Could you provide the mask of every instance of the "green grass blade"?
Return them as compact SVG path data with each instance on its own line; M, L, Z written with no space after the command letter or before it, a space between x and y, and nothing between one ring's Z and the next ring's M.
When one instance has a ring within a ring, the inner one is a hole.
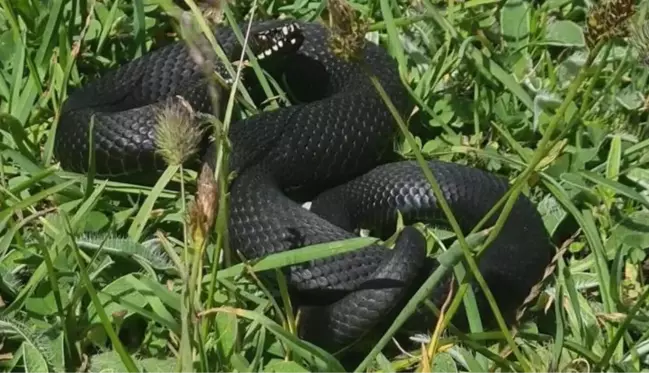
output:
M603 185L609 188L617 193L637 202L648 208L649 208L649 200L644 196L634 190L633 189L614 180L609 179L598 174L590 171L582 171L577 174L599 185Z
M219 271L217 277L219 279L230 278L241 274L249 270L256 272L270 270L314 260L361 249L369 245L377 243L376 238L366 237L359 237L344 240L312 245L297 249L274 254L252 261L252 263L241 263ZM211 281L207 277L204 281Z
M81 256L79 248L73 244L72 247L74 255L78 264L82 282L85 287L98 314L102 324L112 343L113 347L118 354L126 370L131 373L140 372L134 361L121 342L112 326L111 322L103 307L96 291L88 274L84 260ZM67 233L72 236L71 232Z
M28 208L53 195L68 187L76 182L75 180L71 180L60 184L59 184L44 190L29 197L21 200L12 205L7 208L0 211L0 221L2 221L12 214L18 211Z
M365 371L369 364L373 361L375 357L386 345L397 331L416 310L419 304L429 296L445 275L455 267L464 258L464 252L457 240L449 249L440 255L437 259L440 264L411 298L385 333L354 371L359 372ZM470 248L475 248L482 244L488 236L488 230L466 236L467 242Z
M209 311L210 313L215 312L224 312L231 313L244 318L258 322L279 339L283 341L293 353L314 365L317 371L330 372L341 372L346 371L335 358L318 347L307 342L303 341L286 331L282 327L266 317L258 313L246 310L227 307L221 307ZM203 313L203 318L207 315Z
M135 47L135 57L138 57L142 55L146 52L146 46L145 42L146 34L146 28L144 8L144 4L143 0L133 0L133 6L134 12L133 27Z
M167 167L156 183L150 194L148 195L134 219L128 231L129 237L136 241L139 241L152 210L155 203L164 188L178 171L181 167L176 165Z

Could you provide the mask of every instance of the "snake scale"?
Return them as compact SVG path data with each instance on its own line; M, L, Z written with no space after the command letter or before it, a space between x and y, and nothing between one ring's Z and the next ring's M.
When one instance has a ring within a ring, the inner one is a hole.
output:
M231 247L249 260L309 245L355 237L357 228L369 228L376 237L385 238L394 233L399 210L406 226L399 234L393 249L377 244L351 252L299 264L286 269L289 287L301 310L300 336L333 352L389 321L438 262L427 257L425 236L411 225L416 222L444 224L445 218L419 166L410 160L394 160L393 143L399 128L366 73L375 75L400 115L405 118L414 108L398 75L396 63L381 47L367 41L362 52L363 64L339 59L330 49L328 28L316 23L281 20L253 22L248 43L263 68L289 88L295 103L233 122L229 137L233 148L229 166L237 175L230 185L229 235ZM212 110L204 76L182 41L150 52L73 91L64 105L55 143L55 153L64 170L87 172L90 117L94 117L94 137L97 176L136 176L166 167L155 150L155 110L179 94L197 111ZM540 279L552 256L552 244L540 216L529 199L520 196L500 234L480 258L479 267L505 315L514 311ZM463 231L471 230L509 188L507 180L494 174L461 165L432 160L427 161ZM222 26L214 34L230 61L238 59L242 48L231 29ZM477 301L485 319L492 317L484 296L475 285ZM438 307L449 290L448 281L430 295ZM214 147L206 140L200 156L210 161ZM214 59L213 68L226 77L224 66ZM312 201L311 210L301 207L304 201ZM485 226L493 225L495 216Z

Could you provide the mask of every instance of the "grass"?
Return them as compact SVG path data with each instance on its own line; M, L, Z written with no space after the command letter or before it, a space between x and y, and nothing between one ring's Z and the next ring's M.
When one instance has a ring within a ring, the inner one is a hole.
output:
M217 179L196 183L196 174L172 163L153 188L62 172L52 155L53 135L68 89L174 39L206 31L209 26L194 1L187 1L195 23L188 23L171 1L0 0L0 253L0 347L0 363L6 371L192 370L209 371L343 371L338 358L298 339L280 267L365 246L372 238L320 245L271 256L256 263L234 264L223 233L227 199L212 192L225 188L227 147L220 147ZM398 62L402 79L418 105L417 112L399 122L405 138L397 145L406 158L435 158L471 165L510 177L514 196L523 192L536 203L558 248L557 260L521 312L517 327L485 330L467 302L473 332L464 335L444 323L432 325L420 348L393 357L381 354L399 324L440 277L434 273L389 330L354 369L361 371L419 370L424 371L646 371L649 367L649 318L646 251L649 247L649 138L647 129L649 28L636 25L647 16L647 1L637 1L630 35L617 26L624 17L623 0L602 12L592 12L590 3L553 0L537 4L513 0L431 1L349 0L356 12L371 20L366 37L383 45ZM255 16L329 20L325 1L284 2L260 0L247 5L233 4L223 10L226 20L242 20L252 6ZM471 257L499 226L488 232L479 231L463 236L440 259L449 271L462 256ZM275 269L280 297L275 297L256 272ZM446 316L462 306L464 286L457 287L459 294L444 304ZM225 133L235 107L232 96L223 116ZM168 189L167 184L183 175L181 191ZM272 95L271 81L263 88Z

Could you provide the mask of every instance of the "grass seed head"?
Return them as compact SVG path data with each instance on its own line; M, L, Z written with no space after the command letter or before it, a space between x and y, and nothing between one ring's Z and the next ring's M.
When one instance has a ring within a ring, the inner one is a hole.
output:
M179 165L183 164L197 153L204 134L204 129L200 124L193 109L189 103L181 97L178 96L167 101L166 105L156 113L156 117L157 123L155 135L155 142L158 152L169 165Z
M223 22L224 16L222 0L207 0L200 3L199 6L202 12L205 19L214 24L217 24Z
M345 60L351 60L360 58L362 53L364 43L365 35L368 31L368 25L366 21L360 17L357 17L353 8L344 0L328 0L328 5L330 24L332 35L330 41L330 46L336 55Z
M196 199L189 209L189 216L188 216L190 232L194 241L197 242L204 240L209 231L212 228L216 218L216 213L218 209L218 186L214 177L214 172L208 164L204 163L198 178Z
M635 4L634 0L607 0L592 7L588 12L586 30L585 35L588 46L592 48L603 40L609 40L615 38L625 38L629 33L629 23L627 22L635 13Z

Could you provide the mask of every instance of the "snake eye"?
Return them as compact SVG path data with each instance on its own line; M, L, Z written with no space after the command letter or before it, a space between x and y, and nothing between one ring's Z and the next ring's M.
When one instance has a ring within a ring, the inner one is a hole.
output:
M292 23L258 32L255 36L257 51L257 58L261 60L262 59L267 58L280 52L284 54L293 52L301 46L304 38L302 31L297 23Z

